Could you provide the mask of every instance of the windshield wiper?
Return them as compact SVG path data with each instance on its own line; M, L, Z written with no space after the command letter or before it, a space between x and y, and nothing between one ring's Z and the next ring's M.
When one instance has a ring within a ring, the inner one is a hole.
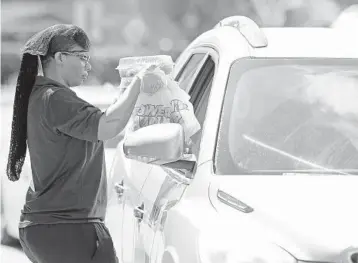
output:
M343 175L353 175L350 171L357 173L357 170L351 169L333 169L322 166L313 162L291 154L282 150L269 145L254 138L250 136L244 134L243 137L245 139L252 143L265 149L278 154L305 165L310 167L313 169L305 170L277 170L280 172L285 174L290 173L290 174L294 173L299 174L297 173L304 174L304 173L311 174L320 174ZM254 169L255 174L258 171L259 173L259 170L255 170ZM271 173L271 171L265 171L263 172L267 172Z

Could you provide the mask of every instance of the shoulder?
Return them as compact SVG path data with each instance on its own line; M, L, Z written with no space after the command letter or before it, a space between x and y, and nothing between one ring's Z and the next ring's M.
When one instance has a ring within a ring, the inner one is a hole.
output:
M47 87L43 94L44 100L48 109L52 109L59 110L65 114L69 114L69 112L78 113L84 109L95 108L96 110L100 110L90 103L83 99L78 96L74 91L69 88L63 87L55 87Z
M71 90L69 88L56 86L57 85L47 84L46 85L36 86L32 92L30 100L31 104L36 107L41 105L46 112L54 110L66 111L68 107L72 106L74 104L79 104L78 99L75 93Z
M63 88L55 86L56 85L47 84L49 85L44 85L38 86L40 85L34 86L34 87L31 93L30 100L34 102L32 103L47 103L51 97L61 89L63 89Z
M77 100L78 98L75 92L68 88L55 86L53 85L46 85L41 87L41 95L42 99L48 102L53 101L73 100Z

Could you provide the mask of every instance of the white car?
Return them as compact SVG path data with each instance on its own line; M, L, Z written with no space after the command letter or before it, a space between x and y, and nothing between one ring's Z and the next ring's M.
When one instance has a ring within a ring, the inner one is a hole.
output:
M31 167L28 156L25 161L20 179L16 182L11 182L5 174L7 161L9 145L9 139L11 130L12 110L14 91L7 92L4 91L1 100L1 121L2 125L1 136L1 159L0 161L1 175L1 239L2 243L8 243L19 238L18 227L21 211L25 203L25 198L31 179ZM93 104L103 110L107 108L114 100L118 91L111 89L105 89L101 87L84 87L86 86L73 89L77 94L80 97ZM119 141L123 138L123 134L120 134L112 139L105 142L105 154L107 171L109 171L110 166Z
M358 5L356 4L348 7L342 11L339 15L333 22L330 27L340 30L344 32L350 33L350 30L358 25Z
M126 139L119 144L110 175L117 192L122 214L117 222L122 225L118 256L122 262L180 263L184 262L197 263L239 263L358 262L358 148L358 45L340 35L337 30L326 28L260 28L251 20L245 17L230 17L222 21L213 29L200 35L185 49L176 62L174 76L181 87L189 93L197 117L203 129L192 137L193 145L189 152L184 146L183 131L179 124L155 124L127 134Z

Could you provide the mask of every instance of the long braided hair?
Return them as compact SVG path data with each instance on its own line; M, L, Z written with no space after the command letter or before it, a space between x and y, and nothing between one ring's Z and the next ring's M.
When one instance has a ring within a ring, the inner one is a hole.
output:
M10 147L7 168L7 172L8 178L12 181L17 181L20 177L21 170L25 160L27 144L26 145L27 133L27 116L29 99L38 71L38 57L27 53L23 55L17 82L14 101L12 126Z
M38 60L39 62L38 56L28 53L24 53L23 55L17 82L14 101L10 147L6 172L9 180L14 181L19 180L23 165L26 157L27 143L27 122L28 108L30 96L37 77L39 65ZM51 58L56 52L67 51L74 46L77 45L89 51L90 46L90 42L88 37L82 29L76 26L70 28L59 32L57 35L53 36L48 44L46 55L40 56L42 66L44 69Z

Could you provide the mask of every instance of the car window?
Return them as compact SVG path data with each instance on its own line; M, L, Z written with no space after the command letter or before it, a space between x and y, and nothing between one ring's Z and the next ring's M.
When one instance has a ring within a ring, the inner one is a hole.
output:
M207 55L206 53L196 53L191 56L188 61L183 68L179 73L175 79L178 83L181 88L187 91L191 89L190 88L197 74L204 62Z
M197 77L194 82L193 86L190 93L189 93L191 97L191 101L193 105L195 114L202 128L204 123L211 89L212 85L213 78L215 70L215 63L209 55L206 60ZM192 150L193 154L198 155L199 151L202 132L202 129L191 137L193 143Z

